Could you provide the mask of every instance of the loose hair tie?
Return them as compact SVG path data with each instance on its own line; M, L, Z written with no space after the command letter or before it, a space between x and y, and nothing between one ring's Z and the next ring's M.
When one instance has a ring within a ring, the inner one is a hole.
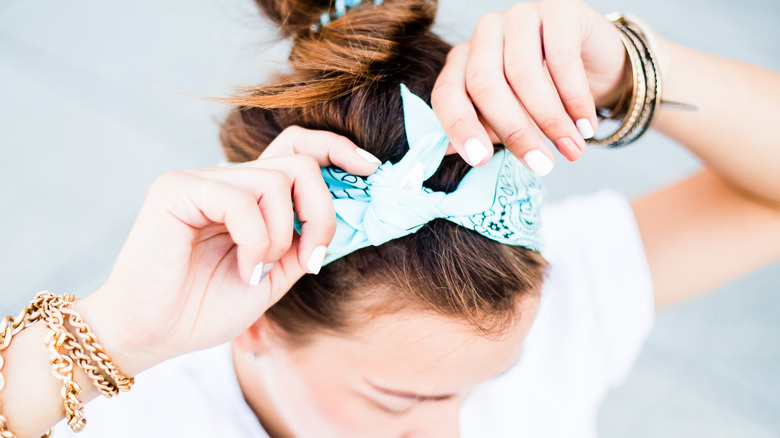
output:
M346 13L347 9L355 7L362 3L362 0L336 0L335 3L333 12L326 12L321 15L319 21L312 24L311 32L318 32L325 26L329 25L332 19L335 19L341 17ZM373 0L373 5L382 5L383 0Z

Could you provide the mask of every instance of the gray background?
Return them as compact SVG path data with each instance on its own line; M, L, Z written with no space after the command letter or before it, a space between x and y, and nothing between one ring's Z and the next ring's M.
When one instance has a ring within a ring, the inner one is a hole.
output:
M15 313L40 289L85 295L103 283L152 181L166 170L209 166L220 160L216 121L225 113L224 107L195 97L226 95L234 86L262 82L287 54L287 44L271 44L274 30L258 18L250 0L82 1L48 0L1 0L0 5L0 107L0 231L0 315ZM628 381L610 394L599 419L603 437L780 437L780 323L778 319L780 263L774 264L697 300L662 313L638 363ZM738 59L780 71L780 3L772 0L600 1L589 2L600 12L629 11L645 19L667 38L698 49ZM631 147L616 151L590 151L578 162L570 163L558 154L555 170L545 179L552 200L609 186L634 197L682 179L700 167L696 157L654 132ZM508 0L469 2L459 0L442 3L438 28L452 43L468 38L479 16L512 5Z

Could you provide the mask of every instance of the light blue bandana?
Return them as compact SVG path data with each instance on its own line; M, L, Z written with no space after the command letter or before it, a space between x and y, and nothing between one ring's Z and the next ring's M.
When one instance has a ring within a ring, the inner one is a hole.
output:
M443 218L504 244L521 246L540 251L539 219L544 193L537 177L509 152L500 149L484 166L471 168L453 193L434 191L422 186L423 182L432 176L438 168L448 148L449 140L431 108L420 98L412 93L402 83L401 90L404 111L406 135L410 146L408 153L397 163L386 162L373 174L366 178L350 174L334 167L322 169L322 173L331 193L337 217L337 226L334 238L328 248L325 264L367 246L378 246L393 239L414 233L434 218ZM296 222L296 227L300 232L300 224Z

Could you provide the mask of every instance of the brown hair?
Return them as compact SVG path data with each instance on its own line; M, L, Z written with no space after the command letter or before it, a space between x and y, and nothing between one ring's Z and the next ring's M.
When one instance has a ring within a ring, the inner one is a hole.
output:
M290 56L291 72L280 76L268 84L246 89L243 94L230 100L240 106L227 117L220 136L229 161L254 160L283 129L292 125L337 132L384 161L397 162L409 148L405 135L399 84L403 83L430 104L431 89L451 47L431 31L437 7L435 0L385 0L384 5L361 4L317 32L310 27L330 5L330 0L256 0L265 14L281 26L281 35L294 38ZM483 336L498 335L516 319L521 298L539 294L548 264L540 254L526 248L503 245L442 219L436 219L414 234L374 247L364 248L323 267L319 275L304 275L279 302L266 312L271 322L296 342L306 342L308 335L320 331L343 334L376 315L414 309L446 316L464 322ZM424 184L430 189L451 192L470 167L457 155L446 156L437 173Z

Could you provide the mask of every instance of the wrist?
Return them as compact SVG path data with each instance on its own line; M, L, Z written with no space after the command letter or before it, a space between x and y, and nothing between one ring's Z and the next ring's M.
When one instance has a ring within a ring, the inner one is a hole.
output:
M81 316L84 322L91 327L98 341L117 368L129 377L133 377L142 371L162 362L134 341L120 321L116 314L118 307L107 297L99 291L74 303L74 308Z
M633 84L630 63L625 49L621 43L621 55L620 67L611 82L611 86L607 87L609 91L599 96L594 96L595 104L596 108L604 108L611 109L620 103L622 95L629 91Z

